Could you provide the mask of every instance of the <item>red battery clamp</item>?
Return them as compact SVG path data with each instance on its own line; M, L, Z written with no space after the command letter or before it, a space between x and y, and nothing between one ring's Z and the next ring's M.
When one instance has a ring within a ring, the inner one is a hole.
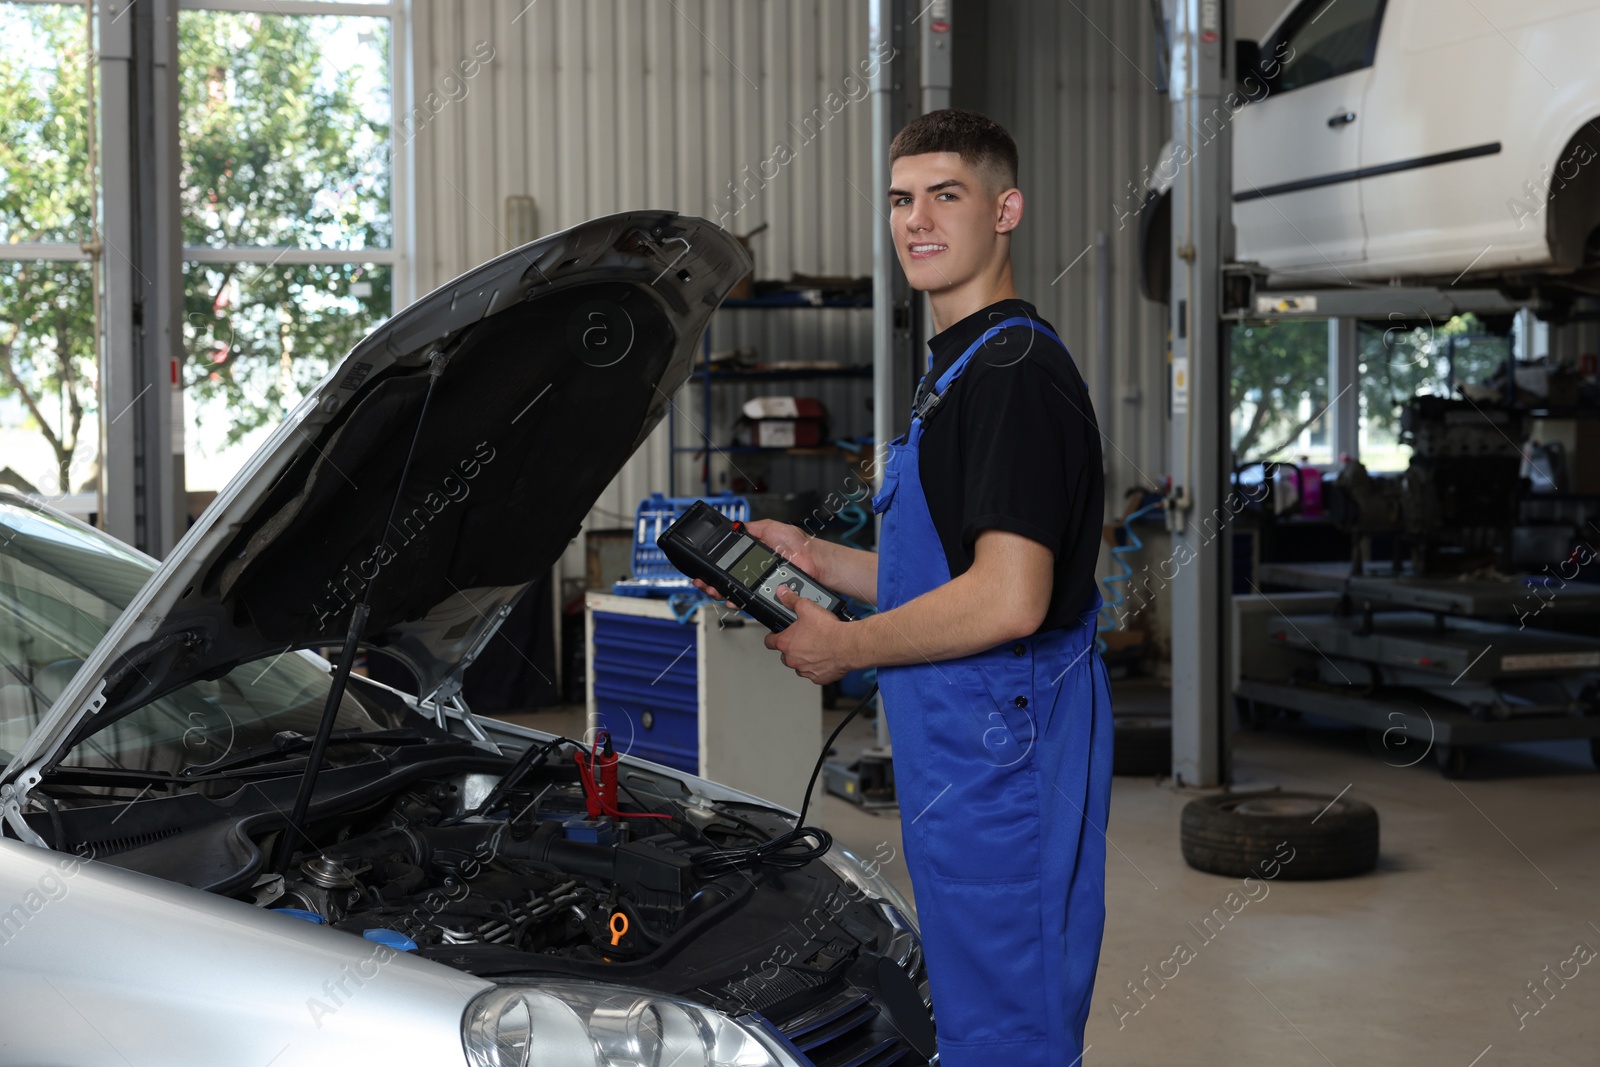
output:
M598 730L591 751L586 753L580 750L574 754L585 795L587 812L591 819L607 815L616 818L672 818L667 813L625 812L618 809L618 769L619 757L615 751L608 730Z

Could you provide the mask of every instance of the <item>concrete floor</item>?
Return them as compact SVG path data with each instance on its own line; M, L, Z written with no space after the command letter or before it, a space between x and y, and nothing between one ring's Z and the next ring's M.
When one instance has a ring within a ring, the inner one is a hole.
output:
M1600 780L1581 742L1517 746L1487 752L1464 781L1442 779L1429 759L1403 769L1393 754L1374 755L1360 731L1288 727L1234 736L1235 788L1278 787L1353 796L1376 806L1381 820L1380 867L1365 876L1330 883L1272 881L1207 943L1193 931L1240 883L1187 868L1177 847L1180 810L1193 794L1153 780L1118 778L1114 783L1106 889L1108 916L1083 1063L1107 1065L1251 1065L1442 1064L1448 1067L1497 1067L1510 1064L1600 1064L1600 885ZM901 845L898 812L875 815L828 795L814 821L859 854ZM1150 682L1116 683L1114 703L1122 711L1164 708L1166 694ZM515 717L540 729L582 730L581 708ZM872 741L871 723L857 722L841 737L839 758L847 759ZM1145 975L1163 967L1181 941L1194 954L1164 986ZM885 873L910 896L904 864L889 863ZM1529 982L1541 982L1544 1006L1530 994Z

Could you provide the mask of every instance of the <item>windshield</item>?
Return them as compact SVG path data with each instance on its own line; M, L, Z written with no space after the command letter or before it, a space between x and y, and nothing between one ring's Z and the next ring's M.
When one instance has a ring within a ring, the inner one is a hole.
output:
M0 766L10 760L84 661L153 572L154 564L113 539L0 495ZM202 770L235 752L270 742L279 731L315 732L330 685L327 662L297 650L243 665L216 680L193 682L111 723L69 750L62 765L166 771ZM391 715L347 689L334 729L366 731L394 728ZM365 758L360 749L330 749L330 763Z

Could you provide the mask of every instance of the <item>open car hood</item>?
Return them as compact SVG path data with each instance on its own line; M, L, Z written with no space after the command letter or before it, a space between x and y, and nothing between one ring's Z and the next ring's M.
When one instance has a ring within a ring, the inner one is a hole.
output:
M599 218L508 252L429 294L373 331L296 407L197 521L100 642L5 771L7 781L116 718L182 685L285 650L342 643L354 609L370 585L371 614L362 641L402 659L417 675L423 695L435 689L475 651L530 583L557 562L599 495L664 415L675 390L687 377L706 321L751 262L731 235L710 222L665 211L638 211ZM415 452L392 522L387 521L415 435Z

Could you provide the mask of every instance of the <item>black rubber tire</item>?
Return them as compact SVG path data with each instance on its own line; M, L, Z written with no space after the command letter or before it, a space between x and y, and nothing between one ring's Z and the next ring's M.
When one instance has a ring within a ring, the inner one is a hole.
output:
M1226 794L1195 799L1185 806L1181 818L1181 848L1186 863L1198 870L1231 877L1283 878L1289 880L1319 880L1355 876L1376 867L1380 824L1375 809L1362 801L1307 793L1270 793L1247 795Z
M1171 774L1171 724L1169 718L1146 716L1114 715L1114 730L1113 775L1151 777Z

